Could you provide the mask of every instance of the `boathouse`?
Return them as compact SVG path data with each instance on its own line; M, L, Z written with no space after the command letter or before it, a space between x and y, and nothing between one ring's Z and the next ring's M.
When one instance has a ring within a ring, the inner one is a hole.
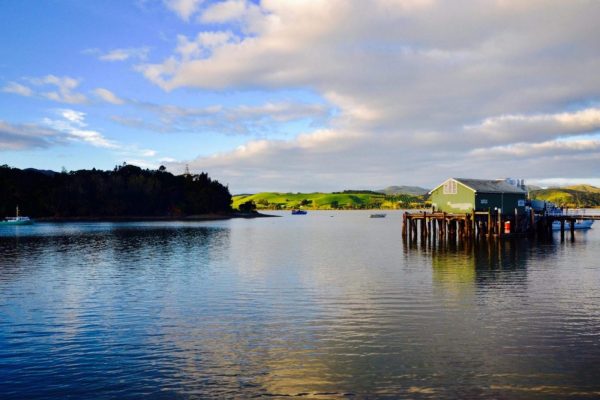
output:
M523 180L506 179L490 180L456 178L450 178L429 192L434 210L450 213L469 213L473 211L496 211L502 214L514 214L516 209L520 214L524 211L527 195Z

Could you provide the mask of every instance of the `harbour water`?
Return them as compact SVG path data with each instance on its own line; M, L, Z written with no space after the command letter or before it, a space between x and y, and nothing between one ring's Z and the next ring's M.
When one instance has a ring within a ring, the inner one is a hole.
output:
M576 241L533 243L526 240L405 248L401 236L402 212L387 212L387 218L369 219L369 212L321 212L298 216L280 212L281 218L200 222L40 224L0 228L0 397L4 399L67 398L236 398L294 396L321 398L484 398L497 399L598 398L600 392L600 226L576 234Z

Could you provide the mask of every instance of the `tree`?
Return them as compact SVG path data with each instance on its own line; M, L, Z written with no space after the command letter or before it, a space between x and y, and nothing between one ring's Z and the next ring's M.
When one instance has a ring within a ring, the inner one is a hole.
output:
M256 211L256 205L254 201L253 200L249 200L245 202L241 204L240 204L238 208L240 212L247 213L257 212Z

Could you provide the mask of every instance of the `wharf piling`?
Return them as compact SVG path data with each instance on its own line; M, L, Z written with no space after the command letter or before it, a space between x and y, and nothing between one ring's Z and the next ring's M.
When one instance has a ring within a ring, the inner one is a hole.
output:
M547 239L552 237L554 221L560 221L560 240L565 241L566 222L569 224L570 241L575 241L575 221L600 219L600 215L539 215L530 210L526 213L518 213L516 208L513 214L506 214L493 211L473 211L463 214L440 212L404 212L403 216L402 235L404 241L415 243L419 241L423 244L434 242L451 242L475 240L492 240L517 237L533 237L541 239Z

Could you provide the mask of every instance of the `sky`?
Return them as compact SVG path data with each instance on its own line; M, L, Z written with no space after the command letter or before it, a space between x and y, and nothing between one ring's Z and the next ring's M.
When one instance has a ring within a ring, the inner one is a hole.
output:
M126 163L154 169L162 165L175 174L201 171L229 186L231 192L287 191L300 192L383 188L390 185L415 185L432 188L449 177L489 179L511 177L542 186L584 182L600 186L600 3L596 0L470 0L264 0L117 0L95 1L67 0L5 0L0 3L0 164L56 170L107 169Z

